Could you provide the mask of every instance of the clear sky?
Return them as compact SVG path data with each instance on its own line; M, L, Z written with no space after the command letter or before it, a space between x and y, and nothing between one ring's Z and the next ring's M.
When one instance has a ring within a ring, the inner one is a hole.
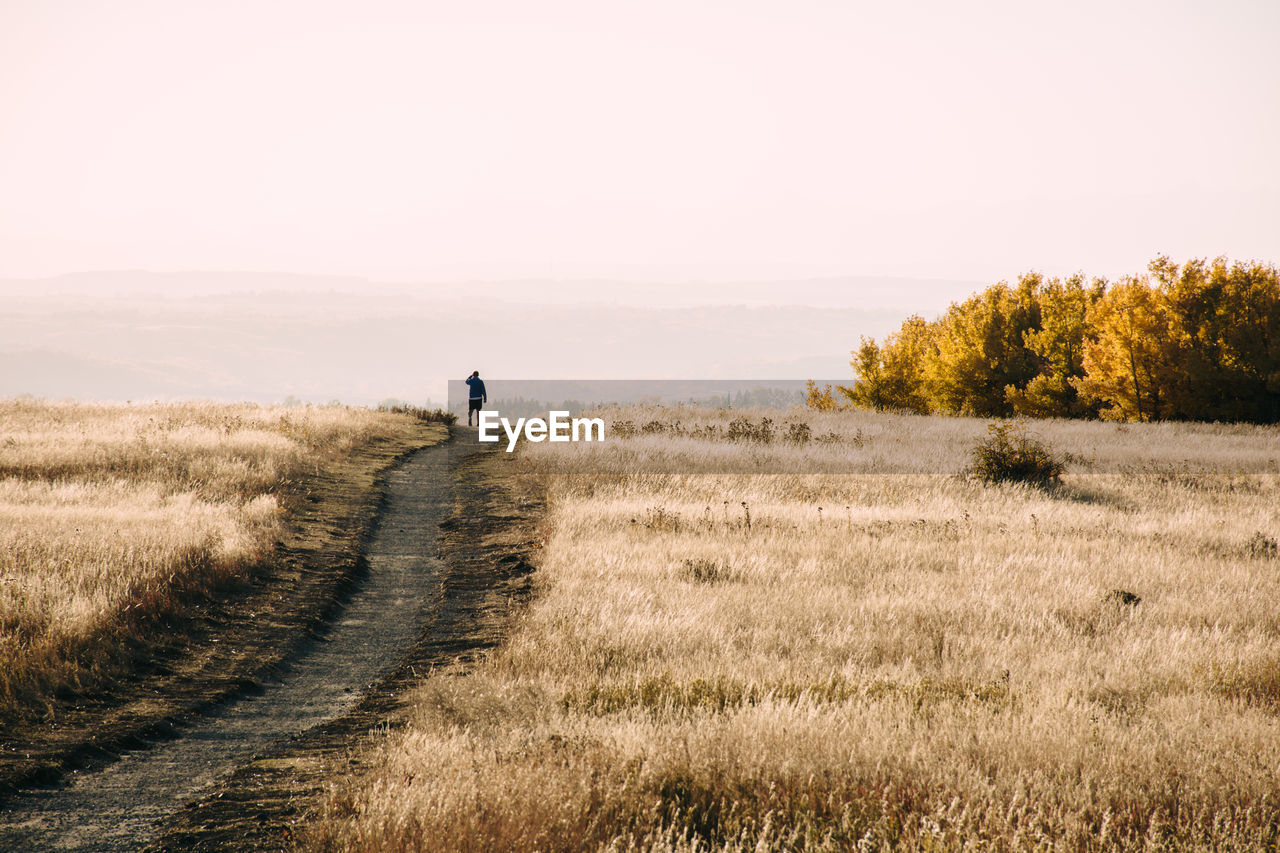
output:
M604 276L664 280L872 274L995 280L1029 268L1108 274L1138 270L1155 254L1280 259L1280 2L1274 0L1005 2L836 2L832 0L489 0L437 2L251 0L6 0L0 7L0 276L41 276L90 269L251 270L357 275L386 280Z

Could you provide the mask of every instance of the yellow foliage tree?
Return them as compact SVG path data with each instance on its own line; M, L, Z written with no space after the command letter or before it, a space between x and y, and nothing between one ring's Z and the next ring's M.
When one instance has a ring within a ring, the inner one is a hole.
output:
M1008 386L1022 387L1038 373L1036 359L1024 344L1024 333L1039 327L1039 309L1036 292L1041 280L1039 274L1023 275L1015 289L1003 283L990 287L962 303L954 304L938 322L933 334L934 352L924 365L924 376L933 409L951 413L984 416L1001 416L1013 413L1006 392Z
M1106 280L1099 279L1087 286L1082 275L1078 274L1064 280L1055 278L1040 282L1037 291L1040 313L1040 327L1023 332L1025 346L1040 362L1039 372L1023 388L1012 384L1006 388L1006 398L1016 414L1034 417L1085 417L1096 414L1096 408L1081 399L1073 380L1084 376L1084 350L1089 309L1105 292Z
M905 321L898 332L886 338L884 345L880 346L872 339L863 336L859 348L852 353L851 364L858 379L853 388L839 387L854 405L880 410L893 409L925 413L930 409L924 382L924 366L932 346L932 332L929 324L916 314Z
M806 383L806 404L808 408L822 412L836 411L837 406L830 383L820 389L814 380L810 379Z
M1145 421L1171 418L1280 422L1280 273L1273 264L1193 260L1179 266L1161 255L1148 266L1150 277L1129 276L1113 286L1099 278L1087 284L1083 276L1047 280L1035 272L1022 275L1015 286L999 283L951 307L934 323L913 315L882 344L864 337L850 360L858 380L854 387L837 389L855 405L872 408L989 416L1090 417Z
M1169 304L1171 331L1178 353L1179 374L1171 391L1172 404L1178 416L1203 419L1276 421L1280 416L1280 280L1275 267L1254 262L1229 264L1223 257L1210 262L1195 259L1180 266L1161 255L1148 267L1163 291Z
M1087 320L1092 334L1085 346L1083 360L1085 376L1073 381L1082 396L1099 404L1101 414L1105 419L1148 421L1164 419L1172 413L1170 393L1176 374L1174 363L1176 354L1171 332L1168 303L1163 293L1151 287L1145 278L1129 276L1112 286L1089 310Z

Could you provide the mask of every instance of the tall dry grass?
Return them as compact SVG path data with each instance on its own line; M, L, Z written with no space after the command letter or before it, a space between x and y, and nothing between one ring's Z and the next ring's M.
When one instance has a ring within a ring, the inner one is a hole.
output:
M105 661L131 642L145 646L147 632L186 597L218 588L269 557L281 523L281 500L299 476L371 442L404 434L410 420L404 416L343 407L293 408L203 404L120 406L0 400L0 722L9 722L47 707L59 691L95 681Z
M833 443L750 445L641 433L597 447L528 445L524 461L548 482L551 510L537 597L502 648L473 671L436 674L425 682L405 730L390 734L364 777L337 784L311 846L345 850L1261 850L1280 843L1280 470L1280 430L1204 425L1042 422L1031 431L1071 460L1060 489L985 485L962 473L982 422L855 413L794 415ZM747 469L794 470L792 474L669 474L674 462L710 469L737 454ZM725 419L724 413L653 411L639 415L689 427ZM813 474L833 454L862 474Z

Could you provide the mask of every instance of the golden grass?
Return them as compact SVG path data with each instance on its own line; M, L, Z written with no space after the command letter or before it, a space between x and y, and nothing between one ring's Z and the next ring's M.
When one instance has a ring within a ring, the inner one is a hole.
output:
M474 670L436 674L420 690L406 729L391 734L364 777L337 784L310 846L346 850L1273 850L1280 840L1280 525L1280 429L1205 425L1040 422L1031 431L1071 459L1059 490L984 485L960 474L983 422L859 413L797 414L817 435L834 430L844 439L829 445L751 447L642 434L595 448L530 445L524 458L549 487L548 535L535 599L504 646ZM834 454L862 474L663 474L675 458L707 468L737 452L746 468L811 470ZM725 420L720 412L649 412L689 424Z
M216 589L269 557L281 523L281 501L300 475L369 443L405 433L411 421L403 416L339 407L280 408L203 404L114 406L0 400L0 678L0 720L10 720L46 706L58 691L95 679L99 658L133 641L144 643L149 624L173 611L183 597Z

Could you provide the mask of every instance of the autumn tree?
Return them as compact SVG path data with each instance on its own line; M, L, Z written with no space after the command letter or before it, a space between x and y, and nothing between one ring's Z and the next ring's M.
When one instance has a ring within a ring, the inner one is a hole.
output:
M961 303L952 305L938 322L933 334L934 354L925 364L925 380L934 408L945 412L982 416L1001 416L1013 413L1006 391L1009 386L1024 387L1038 372L1037 360L1024 343L1024 333L1039 328L1040 314L1037 291L1041 278L1037 273L1022 276L1014 289L1003 283L993 286Z
M1176 352L1170 329L1169 308L1163 292L1151 287L1145 278L1128 276L1110 288L1090 308L1087 319L1091 334L1085 345L1083 361L1085 376L1073 381L1083 398L1098 403L1102 417L1113 420L1151 421L1167 418L1172 413L1170 392L1178 372L1175 366Z
M851 365L857 380L852 387L841 386L841 390L853 405L880 411L891 407L890 396L884 363L882 349L873 338L863 336L857 349L852 351Z
M1275 380L1280 367L1275 355L1280 339L1280 292L1276 268L1256 263L1229 264L1223 257L1209 263L1195 259L1180 266L1161 255L1148 268L1162 290L1167 301L1178 372L1170 392L1172 406L1179 417L1215 420L1277 421L1280 392Z
M999 283L951 307L934 323L914 315L882 343L864 337L851 360L858 383L837 389L856 406L984 416L1091 417L1141 421L1175 418L1274 423L1280 421L1280 273L1273 264L1194 260L1178 265L1162 255L1148 266L1149 276L1128 276L1112 286L1100 279L1087 283L1083 275L1047 280L1035 272L1022 275L1015 286Z
M1239 382L1238 398L1242 403L1237 410L1240 418L1263 423L1280 423L1280 270L1275 266L1256 262L1233 264L1227 272L1225 261L1219 259L1214 266L1214 271L1223 270L1227 277L1225 305L1230 321L1225 325L1224 350Z
M1016 414L1034 417L1084 417L1096 415L1096 408L1081 398L1074 382L1084 376L1084 349L1089 308L1104 294L1106 283L1101 278L1088 285L1082 275L1077 274L1064 280L1055 278L1039 282L1037 289L1040 313L1040 327L1024 330L1023 341L1027 349L1038 361L1038 373L1023 387L1012 385L1006 387L1006 399Z
M838 408L830 383L820 389L814 380L810 379L806 383L806 404L808 408L822 412L834 411Z
M932 332L928 323L916 314L905 321L899 331L887 337L882 347L872 339L863 336L859 348L852 353L851 363L858 380L852 388L840 388L854 405L879 410L894 409L925 413L930 409L925 387L924 364L931 354Z

